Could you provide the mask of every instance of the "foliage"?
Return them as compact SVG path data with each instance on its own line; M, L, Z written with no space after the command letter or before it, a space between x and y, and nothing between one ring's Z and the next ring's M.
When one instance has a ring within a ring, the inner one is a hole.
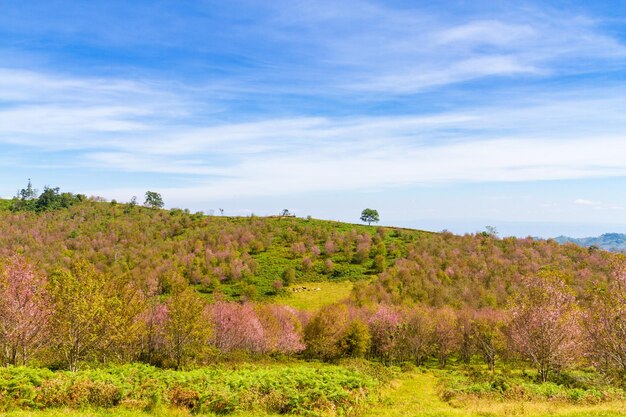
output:
M10 266L18 253L27 260L4 281L0 290L42 288L33 299L27 291L17 290L15 300L26 300L23 309L9 307L11 296L4 296L0 324L5 362L28 362L76 370L87 365L141 361L163 367L195 366L240 356L257 358L295 356L327 362L362 356L389 364L438 362L441 368L460 360L469 364L478 354L494 372L515 358L513 353L537 366L543 379L555 378L569 364L596 365L615 378L623 374L616 353L622 347L619 280L609 274L618 255L532 239L499 238L489 234L455 236L449 233L435 233L292 218L242 218L205 216L178 209L166 211L88 200L62 210L39 212L0 212L0 262ZM41 331L50 337L38 337L16 357L13 338L29 327L18 323L39 303ZM570 343L563 338L580 335L575 322L581 310L589 319L604 323L583 333L586 345L577 337ZM612 346L594 342L599 338L612 342ZM271 303L290 303L300 310Z
M185 358L192 356L196 352L201 351L208 343L211 331L210 324L204 301L199 297L197 293L188 287L187 288L186 283L179 287L167 301L165 305L166 317L164 321L164 327L165 335L170 354L178 370L183 365Z
M41 212L51 210L65 209L77 203L84 201L87 198L81 194L74 194L67 192L61 193L59 187L54 188L45 186L43 191L39 196L35 189L33 189L31 181L29 179L27 187L18 191L17 195L11 202L10 209L13 211L32 211Z
M587 348L590 358L596 367L609 376L624 379L626 372L626 263L620 258L607 285L598 284L591 294L591 307L584 312L582 323L588 342Z
M5 365L25 365L29 358L44 346L49 336L49 317L52 311L50 300L45 290L47 284L45 275L35 269L25 261L23 257L15 256L7 261L6 265L0 271L0 357Z
M623 390L606 384L597 374L573 373L560 373L560 380L552 382L539 382L534 375L523 373L513 373L497 374L485 372L478 367L471 367L464 371L451 371L441 374L443 385L441 392L442 397L448 401L472 398L480 398L506 400L545 401L552 401L566 403L587 404L626 399L626 394Z
M529 239L496 239L474 235L458 236L379 227L375 229L364 226L294 218L243 218L204 216L181 210L150 210L138 206L130 210L127 204L111 205L85 200L66 209L39 213L19 212L0 212L0 257L9 257L16 253L26 253L29 259L47 273L59 268L68 268L75 259L87 259L99 271L111 276L124 276L140 289L157 282L158 291L168 294L168 277L179 275L210 299L217 294L233 301L252 297L263 300L279 295L273 283L282 278L286 293L304 282L368 281L369 285L356 285L354 300L359 305L381 302L396 304L426 303L435 306L501 307L506 305L509 296L519 289L522 277L534 274L543 266L550 265L563 271L572 277L571 287L578 296L588 290L591 281L606 281L612 255L602 251L591 252L574 245L561 245Z
M513 346L521 355L533 363L537 369L541 380L545 382L551 372L559 371L565 366L573 362L579 353L580 345L579 311L574 296L566 286L563 276L552 271L547 270L535 276L525 279L526 286L514 298L511 309L511 326L510 333Z
M174 406L186 408L197 413L231 414L238 411L288 413L305 413L312 416L321 415L330 410L334 410L341 415L361 405L377 386L377 381L367 374L354 370L333 366L279 365L260 367L248 366L236 369L221 367L205 368L188 371L166 371L143 365L127 365L127 366L88 370L73 373L25 368L0 368L0 412L17 408L38 409L65 407L73 408L118 406L135 410L150 410L162 406Z
M482 309L473 313L470 332L471 339L476 349L482 356L489 369L495 372L496 361L505 354L507 350L506 329L508 319L505 313L501 311L492 309Z
M159 193L152 191L147 191L145 194L145 200L144 205L153 209L159 209L163 207L164 205L163 199Z
M379 216L378 211L374 209L367 208L362 211L361 215L360 220L367 223L369 225L373 222L377 223L379 220Z
M107 292L107 282L106 277L84 261L77 261L68 269L60 270L51 276L49 292L54 306L51 323L55 349L60 353L70 370L77 370L79 362L95 352L98 347L105 343L104 336L110 323L109 316L112 311L109 307L113 301Z

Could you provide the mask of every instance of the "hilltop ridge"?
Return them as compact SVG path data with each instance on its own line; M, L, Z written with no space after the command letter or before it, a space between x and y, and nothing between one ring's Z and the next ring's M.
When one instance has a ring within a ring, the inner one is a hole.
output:
M606 233L596 237L574 238L566 236L559 236L553 239L559 243L573 243L585 247L595 247L609 251L620 252L626 251L626 234L620 233Z

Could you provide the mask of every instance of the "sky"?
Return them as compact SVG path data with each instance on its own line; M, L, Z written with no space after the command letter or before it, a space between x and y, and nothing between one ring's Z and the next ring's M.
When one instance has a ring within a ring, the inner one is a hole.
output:
M626 1L401 1L319 0L225 1L134 1L0 0L0 196L11 197L31 179L36 189L48 186L125 202L150 190L161 193L167 206L228 215L274 215L286 208L299 216L356 222L365 207L378 209L382 224L469 234L494 225L502 235L551 237L563 234L579 237L626 230Z

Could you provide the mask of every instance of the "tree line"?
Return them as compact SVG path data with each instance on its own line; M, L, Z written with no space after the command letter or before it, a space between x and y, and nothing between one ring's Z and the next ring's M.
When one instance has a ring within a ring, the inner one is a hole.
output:
M166 297L162 296L157 282L134 283L125 276L112 276L99 272L87 261L77 261L48 275L38 270L21 256L15 255L3 261L0 276L0 359L5 366L31 364L76 370L84 363L117 363L144 362L159 366L180 368L186 364L206 364L233 355L286 355L332 362L345 357L360 357L389 363L436 361L443 369L451 358L466 363L478 357L492 370L504 362L522 360L533 366L542 381L570 366L592 365L612 378L622 378L626 373L626 270L623 261L616 265L609 280L599 284L585 295L585 303L579 302L567 284L568 277L549 267L524 279L524 286L509 302L506 308L454 308L447 306L371 304L363 307L350 302L331 305L312 313L277 304L228 302L220 299L210 303L179 277L172 277L172 288Z

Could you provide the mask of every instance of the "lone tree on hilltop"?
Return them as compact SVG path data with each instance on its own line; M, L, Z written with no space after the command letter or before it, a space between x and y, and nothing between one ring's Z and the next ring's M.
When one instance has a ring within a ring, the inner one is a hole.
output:
M378 211L374 209L367 208L362 211L360 219L361 221L366 222L367 222L370 226L372 222L376 222L375 223L379 221L379 216Z
M159 193L151 191L147 191L145 194L145 200L144 205L149 206L149 207L154 209L159 208L159 209L163 207L164 205L161 195Z

